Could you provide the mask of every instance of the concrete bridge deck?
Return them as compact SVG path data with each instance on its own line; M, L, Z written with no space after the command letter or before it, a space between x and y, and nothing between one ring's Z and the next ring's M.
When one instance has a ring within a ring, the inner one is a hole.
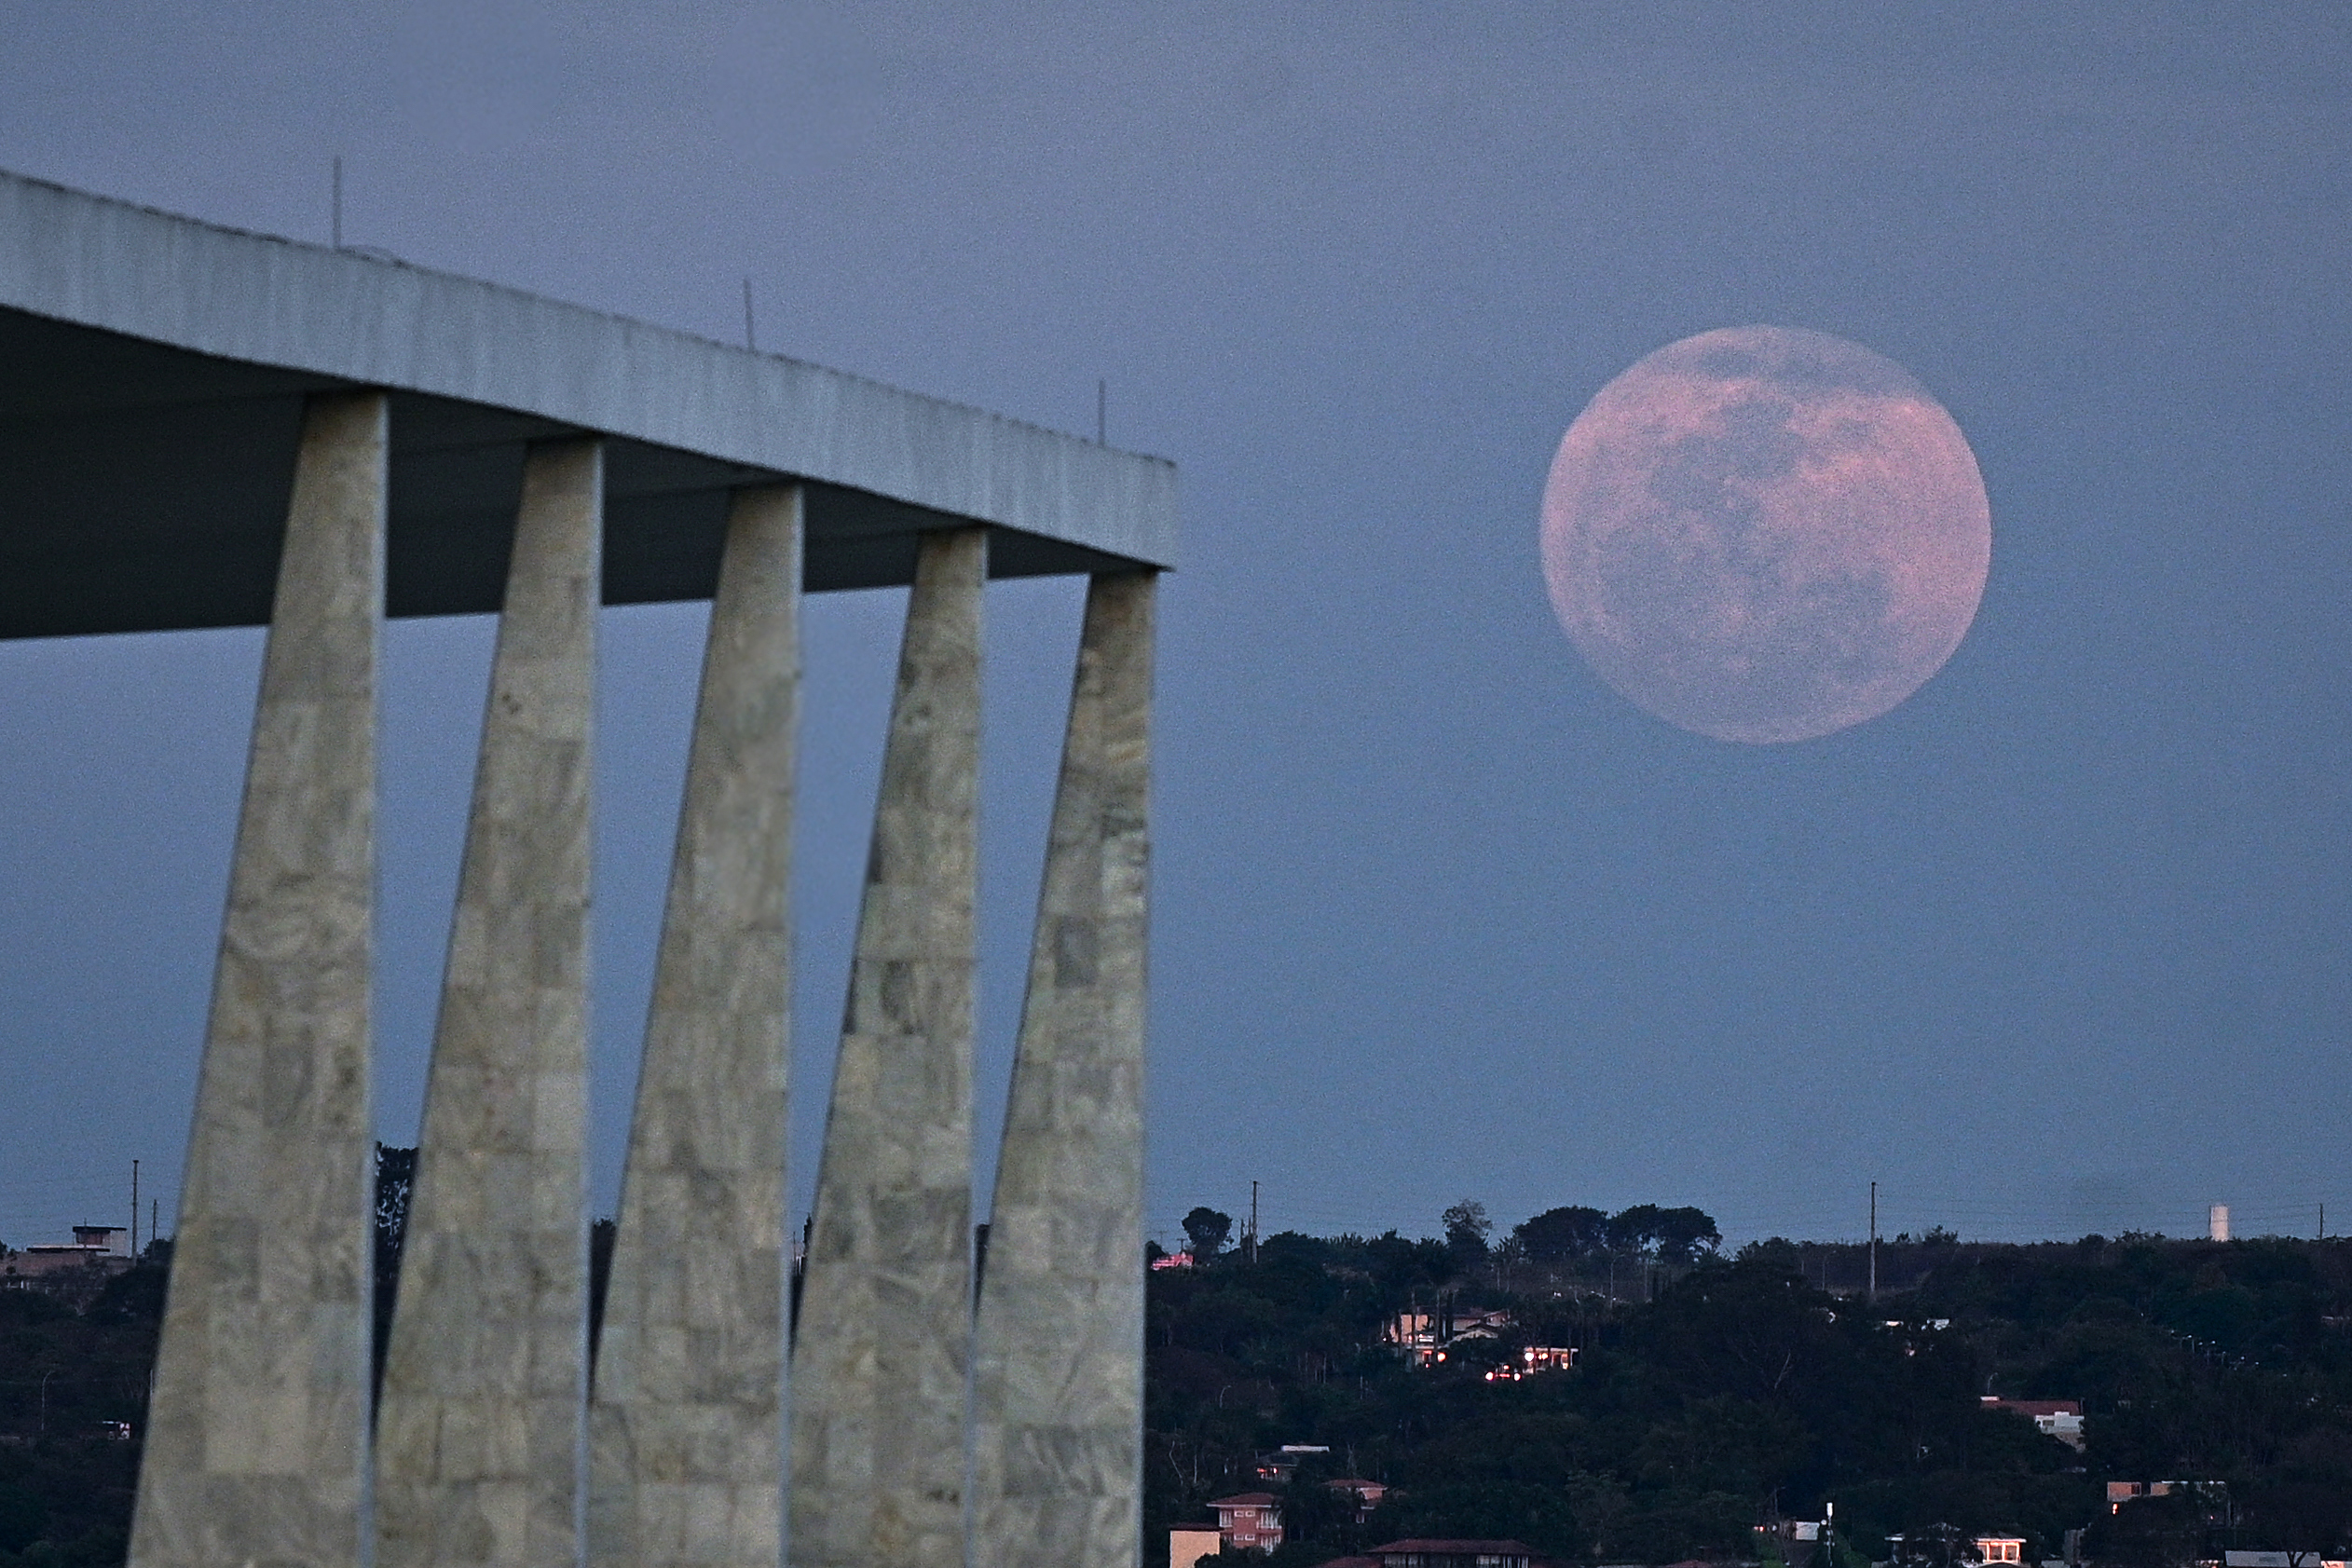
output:
M973 522L990 525L992 577L1046 575L1174 565L1177 525L1173 465L839 372L375 256L224 228L0 171L0 638L267 623L306 393L362 387L390 393L387 613L398 617L498 609L526 443L574 433L606 438L605 603L709 598L716 583L730 489L768 481L800 483L805 498L807 592L909 583L918 533Z

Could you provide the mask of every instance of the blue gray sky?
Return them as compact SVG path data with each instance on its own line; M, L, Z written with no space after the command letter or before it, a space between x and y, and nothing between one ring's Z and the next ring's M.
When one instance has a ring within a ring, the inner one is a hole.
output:
M1425 1230L1465 1194L1509 1222L1556 1204L1697 1203L1734 1234L1858 1235L1874 1179L1884 1227L2015 1237L2201 1226L2207 1203L2232 1203L2242 1231L2349 1226L2352 486L2352 15L2334 6L1379 6L168 5L124 0L0 17L0 167L239 226L325 241L332 157L345 158L347 242L732 341L751 278L763 347L1087 434L1105 377L1112 442L1178 461L1187 543L1164 597L1150 1173L1155 1232L1200 1201L1240 1212L1258 1179L1266 1228ZM1603 687L1553 623L1537 558L1539 497L1560 432L1603 383L1668 341L1749 321L1833 332L1900 361L1946 403L1975 446L1993 508L1992 573L1974 631L1941 675L1887 716L1822 741L1749 748L1671 729ZM185 1139L260 645L255 632L0 645L0 1238L20 1245L126 1212L131 1158L170 1213ZM398 622L388 640L379 1125L412 1141L489 649L486 620ZM612 1203L703 619L678 606L608 614L601 731L596 1193ZM796 1188L813 1175L901 600L873 593L813 605L799 923ZM994 1141L1077 613L1072 584L992 590L981 1139Z

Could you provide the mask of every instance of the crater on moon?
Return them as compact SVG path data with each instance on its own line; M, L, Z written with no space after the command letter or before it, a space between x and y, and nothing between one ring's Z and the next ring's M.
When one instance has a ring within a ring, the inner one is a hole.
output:
M1977 465L1959 428L1927 390L1893 361L1828 334L1753 325L1704 333L1650 353L1605 387L1566 431L1552 466L1543 501L1542 554L1551 601L1571 641L1609 687L1672 724L1727 741L1772 743L1822 736L1879 716L1902 702L1943 666L1971 626L1990 561L1990 512Z

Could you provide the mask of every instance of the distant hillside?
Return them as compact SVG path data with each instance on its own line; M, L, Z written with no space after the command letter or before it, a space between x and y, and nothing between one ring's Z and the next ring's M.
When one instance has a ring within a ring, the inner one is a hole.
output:
M114 1276L77 1310L66 1300L39 1289L0 1289L0 1568L112 1568L126 1558L130 1508L166 1275L167 1244L150 1250L149 1261Z
M1880 1250L1880 1278L1905 1287L1865 1302L1861 1249L1767 1242L1723 1261L1667 1209L1589 1251L1537 1258L1516 1234L1490 1248L1473 1226L1444 1239L1271 1236L1250 1261L1237 1251L1149 1274L1145 1563L1165 1561L1167 1527L1206 1521L1206 1501L1246 1489L1277 1493L1292 1536L1269 1568L1311 1564L1399 1535L1516 1537L1568 1561L1628 1563L1813 1555L1812 1543L1757 1537L1755 1524L1819 1518L1836 1503L1835 1568L1904 1558L1943 1568L1948 1543L1985 1533L2024 1535L2026 1561L2061 1556L2072 1529L2086 1555L2126 1568L2189 1562L2231 1548L2346 1552L2352 1546L2352 1243L2264 1239L2220 1244L2133 1237L2017 1248L1931 1239ZM85 1308L34 1290L0 1291L0 1568L111 1568L122 1561L169 1246L95 1292ZM2079 1399L2085 1412L2082 1453L1981 1400L1988 1392L2014 1399ZM1576 1369L1489 1382L1537 1346L1576 1350ZM2107 1482L2211 1482L2108 1512ZM1361 1477L1394 1488L1365 1519L1326 1480ZM1329 1449L1268 1480L1256 1463L1287 1443ZM384 1224L383 1283L397 1268L397 1215ZM1387 1343L1400 1326L1435 1343L1415 1348Z
M1942 1561L1941 1535L2021 1534L2027 1562L2061 1556L2072 1529L2081 1550L2127 1566L2187 1561L2230 1548L2345 1551L2352 1536L2352 1243L2263 1239L2218 1244L2137 1236L2036 1246L1962 1244L1945 1234L1880 1248L1880 1296L1865 1302L1865 1249L1768 1242L1725 1261L1699 1246L1686 1261L1661 1263L1656 1246L1540 1259L1459 1231L1447 1241L1279 1234L1258 1248L1150 1275L1146 1546L1171 1525L1204 1521L1208 1499L1249 1488L1280 1493L1290 1536L1277 1562L1310 1564L1396 1536L1516 1537L1564 1559L1622 1562L1808 1555L1812 1545L1758 1540L1754 1525L1835 1514L1840 1568L1902 1556ZM1420 1369L1383 1337L1399 1314L1435 1309L1458 1326L1476 1309L1502 1309L1510 1325ZM2082 1402L2084 1452L2039 1431L2026 1415L1984 1405L1985 1395ZM2168 1479L2220 1483L2110 1512L2105 1483ZM1487 1372L1525 1361L1529 1345L1575 1347L1577 1370L1497 1382ZM1360 1524L1323 1481L1359 1476L1396 1489ZM1278 1486L1252 1461L1286 1444L1329 1447Z

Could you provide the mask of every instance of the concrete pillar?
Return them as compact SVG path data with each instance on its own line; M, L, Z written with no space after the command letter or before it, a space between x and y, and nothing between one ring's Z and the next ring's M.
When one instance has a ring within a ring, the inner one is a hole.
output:
M577 1568L584 1427L586 1263L584 1162L593 682L603 509L601 445L576 439L534 446L528 457L491 680L377 1424L376 1511L381 1568L497 1564L499 1568Z
M173 1267L149 1412L130 1559L139 1568L354 1568L367 1560L363 1532L372 1261L371 999L376 661L382 614L387 435L386 398L374 392L313 397L303 419L180 1209Z
M997 1179L975 1331L973 1568L1136 1568L1140 1540L1143 1344L1142 1092L1146 986L1149 745L1155 579L1150 574L1098 575L1090 584Z
M788 959L787 905L800 668L798 629L803 501L797 487L739 491L733 501L713 609L595 1371L587 1557L593 1568L778 1568L781 1548Z
M977 528L924 536L909 601L816 1199L794 1351L789 1541L797 1568L963 1568L970 1275L971 1084L980 613L987 539Z

